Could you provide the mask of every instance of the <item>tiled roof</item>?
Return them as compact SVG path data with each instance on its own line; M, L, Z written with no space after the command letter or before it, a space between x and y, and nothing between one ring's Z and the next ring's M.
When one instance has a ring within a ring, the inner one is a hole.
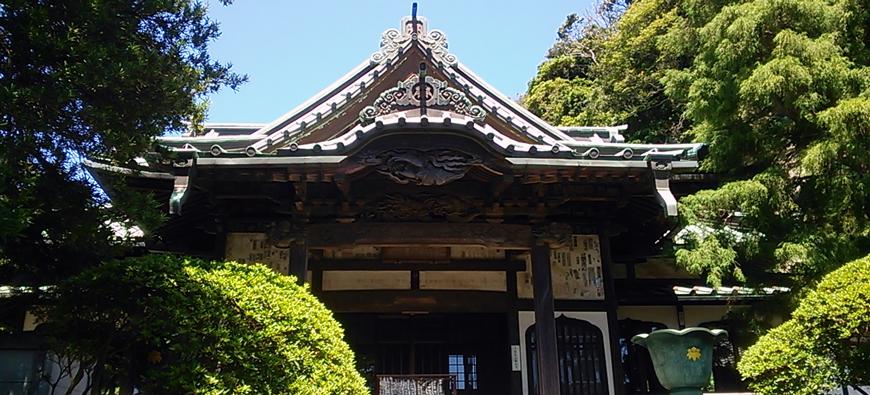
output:
M49 286L41 286L36 288L27 286L0 286L0 299L12 297L18 295L35 293L36 291L43 292L50 290L53 287Z
M429 30L425 18L403 18L400 29L389 29L381 36L380 49L340 79L287 113L268 123L240 123L206 124L203 131L192 131L186 135L157 137L156 142L161 148L145 154L126 167L92 158L85 162L88 169L160 180L171 179L174 183L169 212L178 213L198 168L313 166L337 167L359 153L367 143L384 136L436 131L475 140L504 160L505 168L538 170L589 169L602 172L639 171L646 168L651 172L655 196L669 217L677 214L677 202L668 185L670 174L696 170L704 150L704 144L627 144L621 133L628 126L575 126L557 127L549 124L491 86L448 52L446 34L436 29Z
M737 295L741 296L750 295L771 295L781 293L789 292L790 288L786 287L776 286L757 288L734 286L722 286L714 288L713 287L697 286L690 287L680 286L673 286L674 295L681 296L733 296Z
M469 122L477 125L469 128L470 133L479 128L483 137L510 157L562 158L566 159L623 162L645 162L653 158L668 158L679 161L691 168L695 167L703 144L626 144L622 133L628 126L553 126L531 113L516 102L498 91L460 62L456 56L448 52L446 34L436 29L429 29L425 18L412 19L408 17L402 20L400 29L389 29L383 33L379 49L371 57L315 96L273 121L265 124L249 123L205 124L205 133L160 137L158 143L179 154L199 154L216 157L248 156L317 156L342 155L350 145L378 125L387 125L399 119L401 127L419 127L451 121L454 129L462 129ZM358 105L360 101L372 101L380 92L372 91L374 85L392 73L407 54L416 49L422 50L432 67L437 68L450 84L451 94L475 101L474 106L534 143L519 142L494 130L478 118L448 111L429 117L416 111L397 110L387 114L380 114L349 129L347 133L324 141L302 144L302 138L349 110L350 105ZM416 31L410 28L416 22Z

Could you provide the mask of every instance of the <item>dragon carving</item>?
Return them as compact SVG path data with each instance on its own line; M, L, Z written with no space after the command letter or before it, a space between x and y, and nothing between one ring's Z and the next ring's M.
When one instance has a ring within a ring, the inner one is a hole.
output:
M378 172L387 176L394 181L401 184L413 184L423 186L430 186L443 185L461 178L466 174L471 167L483 163L480 159L473 155L453 150L443 149L425 151L414 149L393 149L375 155L371 154L364 155L359 163L374 166Z

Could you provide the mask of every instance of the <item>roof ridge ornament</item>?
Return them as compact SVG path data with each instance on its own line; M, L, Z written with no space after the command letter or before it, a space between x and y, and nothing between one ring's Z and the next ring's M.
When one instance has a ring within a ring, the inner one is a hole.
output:
M429 108L436 106L444 106L456 113L469 116L478 121L483 121L487 114L483 107L473 104L464 92L448 86L448 82L429 76L425 76L424 83L419 85L419 75L413 75L403 81L399 81L395 87L387 89L381 93L372 105L364 107L360 112L359 119L361 123L366 124L373 121L375 117L400 111L405 108L419 108L422 104Z
M433 58L448 65L453 66L458 63L457 57L449 52L446 34L442 31L437 29L428 30L428 24L426 18L413 16L401 18L401 30L394 28L388 29L381 34L380 48L370 56L371 63L376 64L384 63L402 51L403 47L412 41L416 41L429 50Z

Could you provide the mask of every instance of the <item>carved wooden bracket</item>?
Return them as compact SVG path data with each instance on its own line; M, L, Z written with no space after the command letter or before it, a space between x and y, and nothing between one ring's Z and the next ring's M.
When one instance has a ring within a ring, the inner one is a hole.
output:
M573 233L573 229L570 225L562 223L550 223L550 224L538 226L532 228L532 233L535 239L535 245L546 245L553 249L569 246L571 242L571 238Z
M305 225L300 223L284 220L270 222L266 227L266 235L270 243L276 247L281 248L288 248L292 245L305 243L307 237L307 233Z
M418 193L416 194L388 194L365 205L360 214L360 220L380 222L407 222L411 221L424 222L438 221L459 222L470 222L481 214L480 210L467 201L456 196L439 193Z
M487 246L492 248L515 249L526 249L532 246L532 236L530 228L526 225L475 223L429 223L424 226L418 223L353 223L349 224L310 224L307 229L309 247L315 248L368 245L383 246L412 245L446 246L465 245Z

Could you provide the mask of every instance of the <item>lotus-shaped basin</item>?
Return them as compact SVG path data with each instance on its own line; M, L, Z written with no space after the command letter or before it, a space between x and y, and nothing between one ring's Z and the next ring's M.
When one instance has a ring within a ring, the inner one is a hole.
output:
M713 347L717 339L727 336L727 331L719 329L710 329L698 327L691 327L682 330L666 329L654 331L648 334L640 334L633 337L631 342L645 347L649 350L656 375L663 386L668 389L672 395L697 395L702 393L701 389L708 384L712 371Z

